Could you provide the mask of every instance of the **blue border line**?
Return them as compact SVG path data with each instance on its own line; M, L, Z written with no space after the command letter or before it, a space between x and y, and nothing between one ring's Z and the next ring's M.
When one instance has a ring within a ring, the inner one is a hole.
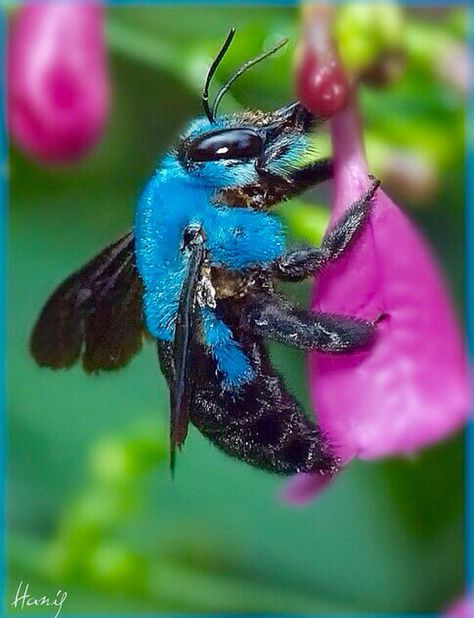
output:
M0 554L2 562L0 568L0 599L3 603L5 596L6 570L6 555L5 548L6 528L5 524L6 492L6 463L7 459L6 436L7 417L6 412L6 292L7 285L6 268L7 242L7 143L5 94L6 62L5 44L6 38L6 14L4 8L0 8L0 39L1 43L0 58L0 172L0 292L0 343L1 347L0 358L0 417L1 421L0 430L0 472L1 484L0 495L1 499L0 520L1 537L0 542Z
M6 456L7 451L6 436L6 344L7 337L6 324L7 273L6 264L7 253L8 205L7 163L8 159L5 103L6 51L5 47L7 26L6 7L0 7L0 202L0 343L1 347L0 360L0 417L2 421L0 428L0 448L3 455L0 459L0 475L2 480L0 494L2 507L0 511L0 554L2 561L0 567L0 591L1 613L5 605L6 560L5 541ZM471 79L467 110L466 192L465 205L465 308L467 335L471 365L474 366L474 83ZM465 451L465 564L466 589L474 596L474 420L472 416L466 428ZM224 0L211 2L205 0L115 0L107 4L131 5L136 4L185 5L230 6L254 5L252 6L288 6L298 4L297 0ZM468 4L455 0L404 0L403 4L431 7ZM474 9L469 7L469 49L471 64L471 78L474 62ZM439 614L370 614L375 618L435 618ZM143 614L143 618L162 616L169 618L184 618L188 616L197 616L215 618L219 614L161 614L147 615ZM257 616L259 614L225 614L229 617ZM352 614L350 618L366 618L368 614ZM289 617L302 618L307 615L298 614L287 615ZM84 614L75 618L91 618ZM283 615L265 614L266 617ZM474 386L474 373L472 381Z

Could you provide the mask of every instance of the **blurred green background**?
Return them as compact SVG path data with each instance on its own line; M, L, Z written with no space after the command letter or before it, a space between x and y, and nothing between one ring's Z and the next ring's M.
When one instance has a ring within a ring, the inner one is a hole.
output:
M221 81L239 64L282 36L290 36L290 47L237 82L222 108L274 108L292 99L292 57L299 30L299 11L293 7L154 6L109 7L107 23L114 110L104 141L82 164L61 168L40 167L12 148L10 154L9 320L8 365L8 581L6 614L20 580L30 583L31 594L54 596L59 588L69 593L61 614L165 612L415 612L439 610L461 592L463 579L462 441L460 436L407 460L352 464L319 500L304 508L289 508L279 497L283 481L227 458L192 429L179 460L174 483L169 477L166 448L168 395L151 343L123 372L86 377L78 367L61 373L38 369L27 353L28 334L45 298L62 279L129 227L138 193L168 147L172 145L186 121L200 113L199 89L208 63L232 24L239 33L216 78ZM383 88L363 87L361 97L371 169L384 180L387 190L408 208L435 248L458 303L462 307L462 233L464 134L464 98L439 70L443 46L429 43L445 41L462 47L465 34L465 14L461 9L404 12L405 69L397 82ZM311 193L310 197L283 210L293 238L318 240L327 220L328 188ZM307 404L304 357L297 352L275 346L274 357L297 396ZM413 156L422 163L418 177L403 180L406 169L393 163L394 152L403 162ZM305 283L287 290L304 303L310 288ZM327 135L317 137L322 152L329 148Z

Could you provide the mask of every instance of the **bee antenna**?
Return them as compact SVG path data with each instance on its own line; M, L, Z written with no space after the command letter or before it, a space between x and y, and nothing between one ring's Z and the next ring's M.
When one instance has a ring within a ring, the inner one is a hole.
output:
M212 118L215 118L221 101L223 97L235 81L242 75L254 66L272 55L281 48L288 43L288 38L283 38L273 47L254 58L244 63L229 79L220 90L216 96L213 103L211 113Z
M231 28L228 33L226 38L220 50L211 65L208 71L205 82L202 94L202 104L204 112L211 123L215 123L215 118L209 104L209 87L212 79L218 67L231 44L236 32L236 28Z

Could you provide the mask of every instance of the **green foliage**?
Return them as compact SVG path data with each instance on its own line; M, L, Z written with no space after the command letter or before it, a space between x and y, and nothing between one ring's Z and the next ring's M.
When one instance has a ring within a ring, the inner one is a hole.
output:
M366 69L382 54L403 48L404 27L403 8L394 2L386 2L377 5L367 2L344 3L337 12L334 28L340 55L345 67L349 70L362 71Z
M354 463L319 500L301 511L284 505L278 496L282 481L228 459L192 430L178 461L176 479L172 483L167 470L167 423L168 395L151 343L122 373L85 377L79 368L56 373L36 368L27 353L28 332L46 296L61 279L130 225L134 202L147 177L188 119L199 113L199 90L207 64L231 24L238 28L237 39L216 78L222 82L237 65L281 36L291 36L291 46L238 82L222 108L230 110L243 106L271 109L288 101L292 96L291 67L300 16L295 8L132 6L109 7L107 28L113 83L113 113L104 142L82 164L61 169L41 168L12 149L10 160L9 337L8 603L22 578L43 595L61 588L69 593L63 613L202 612L286 611L290 613L397 612L436 611L459 593L462 586L462 446L459 438L408 462ZM378 91L367 87L361 92L371 168L383 172L394 149L418 153L432 164L438 190L417 200L426 208L416 216L438 253L460 298L462 283L463 100L433 71L437 50L432 45L430 62L416 50L417 27L463 42L465 14L458 10L446 13L435 23L405 14L410 52L406 70L398 82ZM285 205L280 211L295 241L318 243L328 223L328 195L321 190ZM275 345L272 355L300 400L307 402L304 359L301 353ZM308 285L287 290L307 303ZM320 152L327 151L328 136L314 138ZM392 187L400 193L404 182Z

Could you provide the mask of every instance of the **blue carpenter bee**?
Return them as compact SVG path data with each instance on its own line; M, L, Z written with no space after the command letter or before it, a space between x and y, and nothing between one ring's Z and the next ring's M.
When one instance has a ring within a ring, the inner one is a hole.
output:
M264 343L267 337L302 350L320 350L335 354L367 345L374 338L375 324L340 315L316 314L293 306L274 289L277 280L298 281L312 275L343 252L368 217L377 180L325 237L320 247L287 250L282 223L268 211L270 207L332 176L331 161L327 158L302 166L298 163L308 148L307 134L316 120L298 101L270 113L250 111L218 117L219 102L230 86L242 73L280 47L283 43L242 66L221 89L211 107L207 96L212 77L235 33L232 29L208 73L202 98L205 115L192 123L174 151L167 155L147 185L138 204L134 228L63 282L48 300L34 328L31 341L31 351L38 364L54 368L70 367L80 359L86 372L117 369L127 364L141 348L146 328L157 341L160 366L170 388L171 466L173 470L176 446L183 446L190 421L221 450L258 468L281 474L301 472L325 474L337 470L337 461L319 428L308 419L270 362Z

